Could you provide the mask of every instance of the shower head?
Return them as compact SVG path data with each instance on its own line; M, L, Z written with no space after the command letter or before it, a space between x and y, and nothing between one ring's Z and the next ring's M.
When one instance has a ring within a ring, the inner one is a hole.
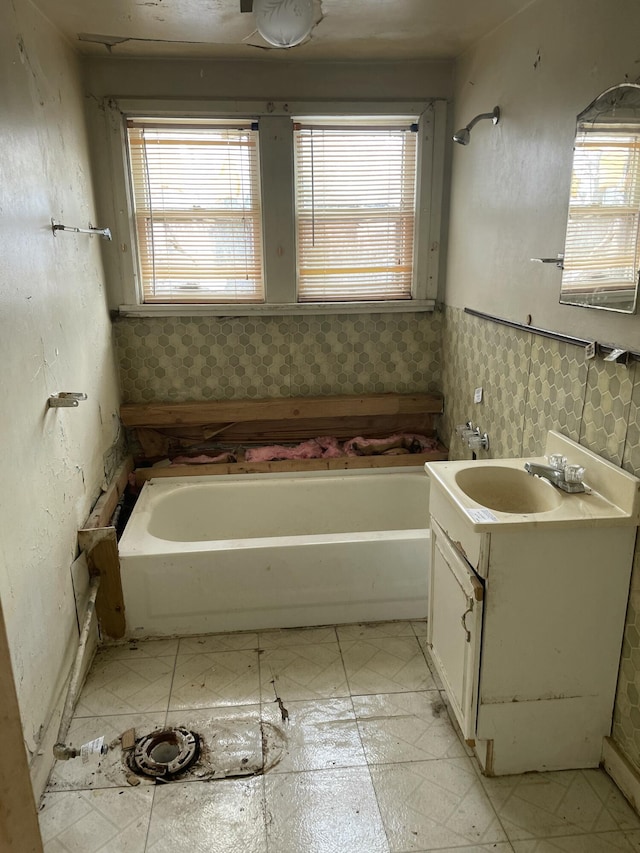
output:
M491 113L486 113L480 114L472 119L472 121L465 127L456 132L453 136L454 141L462 145L468 145L470 141L470 133L474 126L480 121L484 119L491 119L494 125L497 125L500 119L500 109L497 105Z

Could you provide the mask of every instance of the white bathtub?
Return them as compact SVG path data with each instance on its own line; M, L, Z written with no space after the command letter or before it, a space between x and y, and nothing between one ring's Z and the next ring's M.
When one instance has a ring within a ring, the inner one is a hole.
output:
M119 544L128 636L140 637L317 625L365 621L426 618L430 540L428 504L429 480L422 467L361 470L155 479L146 483Z

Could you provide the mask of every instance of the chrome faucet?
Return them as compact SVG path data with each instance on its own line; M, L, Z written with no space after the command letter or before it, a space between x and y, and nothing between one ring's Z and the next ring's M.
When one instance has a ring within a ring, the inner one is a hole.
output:
M540 477L545 479L558 488L568 493L578 493L585 492L585 487L583 480L585 470L583 466L567 464L567 459L560 454L554 454L549 457L549 465L533 462L525 463L524 468L530 475Z

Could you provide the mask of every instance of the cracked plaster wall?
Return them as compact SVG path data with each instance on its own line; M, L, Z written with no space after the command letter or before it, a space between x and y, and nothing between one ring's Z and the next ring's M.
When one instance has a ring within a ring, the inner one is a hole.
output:
M118 389L98 239L68 233L52 235L51 218L82 228L95 221L79 64L69 47L28 0L0 3L0 195L2 254L0 269L0 432L2 436L2 488L0 492L0 596L6 624L26 746L31 763L35 794L39 796L52 762L50 738L58 731L56 714L79 639L71 569L77 546L77 535L118 452ZM89 398L75 409L46 410L47 396L60 391L85 391ZM81 586L81 571L75 577Z

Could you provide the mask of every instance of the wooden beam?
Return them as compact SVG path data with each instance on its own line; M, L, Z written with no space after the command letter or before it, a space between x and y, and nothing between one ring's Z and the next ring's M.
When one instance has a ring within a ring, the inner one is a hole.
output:
M402 395L390 393L359 396L337 396L226 401L203 402L126 404L121 407L121 419L127 427L156 427L176 425L195 425L274 420L287 420L382 415L440 413L444 410L441 396L429 394L410 394Z
M333 470L397 467L414 467L421 466L427 461L444 460L448 458L448 452L443 449L423 453L386 456L366 456L325 459L287 460L269 462L167 466L151 468L140 468L135 471L136 485L141 486L149 479L169 477L185 477L211 475L268 473L292 473L304 471Z
M83 529L108 527L119 500L128 483L128 476L135 469L132 457L128 456L118 469L107 489L98 499L91 512Z
M96 603L96 613L103 633L112 639L119 639L125 635L125 608L121 580L116 531L114 527L82 529L78 533L79 547L86 553L90 575L101 575L101 582Z
M0 728L3 755L0 761L0 850L4 853L43 853L43 848L24 741L23 732L2 608L0 604Z

